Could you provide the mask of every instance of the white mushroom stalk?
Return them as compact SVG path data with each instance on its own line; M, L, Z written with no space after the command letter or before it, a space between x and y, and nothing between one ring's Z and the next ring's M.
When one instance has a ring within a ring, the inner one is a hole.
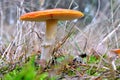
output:
M46 60L49 61L52 57L50 51L50 49L54 48L55 40L57 29L57 24L58 20L54 19L49 19L51 20L47 20L46 23L46 30L45 34L46 32L45 36L45 40L44 40L42 52L41 57L42 60Z

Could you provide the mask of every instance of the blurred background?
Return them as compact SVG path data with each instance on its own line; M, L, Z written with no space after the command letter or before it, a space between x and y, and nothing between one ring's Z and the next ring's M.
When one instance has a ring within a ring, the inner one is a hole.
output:
M116 80L120 79L120 60L114 61L118 58L115 54L111 54L111 49L116 49L120 48L120 0L0 0L0 80L38 80L36 76L37 74L40 79L40 80L44 80L45 76L47 75L48 79L45 79L46 80L55 80L53 79L49 79L49 78L48 73L52 74L57 73L54 77L58 78L57 80L60 80L66 78L65 80L87 80L85 79L92 80ZM20 18L21 15L29 12L48 9L52 9L53 8L63 8L81 11L86 15L80 19L69 21L59 21L58 23L56 39L55 50L54 54L53 63L48 64L46 69L48 69L49 70L44 70L45 74L41 74L41 65L39 70L38 65L40 64L38 56L40 56L40 55L45 34L45 26L46 26L44 22L37 22L21 21ZM36 58L35 63L32 58L32 60L30 60L30 65L26 66L26 64L24 68L20 66L22 66L26 63L27 63L32 55L38 55L34 57ZM6 79L2 79L7 72L7 77L5 76ZM31 79L34 75L35 79ZM79 55L82 55L86 57L82 57ZM59 78L56 75L57 75L60 74ZM116 67L117 70L115 70L115 65ZM118 79L114 78L117 76ZM61 47L56 47L56 46L60 46ZM21 77L20 79L17 77ZM106 79L102 79L102 77L104 78ZM35 71L34 69L35 66ZM20 70L23 69L22 71ZM13 71L12 73L10 72ZM15 79L13 78L16 77Z
M114 9L119 8L120 1L118 0L64 0L66 1L58 0L51 0L53 1L49 0L20 0L22 1L16 0L0 0L0 10L2 18L5 24L10 25L15 24L18 19L17 16L18 9L23 9L23 10L25 13L34 11L46 9L57 8L63 8L70 9L79 10L83 12L83 13L87 15L87 16L84 17L88 19L88 21L86 21L86 23L91 21L95 15L98 10L99 12L99 14L95 17L98 17L100 13L100 12L104 12L103 14L109 15L110 18L111 8L111 3L114 5L112 6ZM22 10L21 11L22 13ZM2 16L3 15L5 16Z
M7 58L7 60L14 61L14 59L18 58L18 55L20 55L19 57L25 54L30 54L34 51L39 52L41 49L41 44L44 36L45 24L41 22L40 23L36 22L23 22L19 20L19 18L22 14L34 11L55 8L62 8L78 10L84 13L85 15L83 18L76 20L71 21L59 22L58 27L58 32L56 40L59 41L67 34L72 27L74 28L75 32L73 36L68 40L62 48L66 53L71 53L72 55L76 55L81 54L81 52L91 53L90 52L92 48L100 53L104 53L110 49L115 48L119 48L120 38L119 34L120 32L119 26L120 22L120 0L0 0L0 55ZM77 49L79 48L80 50Z

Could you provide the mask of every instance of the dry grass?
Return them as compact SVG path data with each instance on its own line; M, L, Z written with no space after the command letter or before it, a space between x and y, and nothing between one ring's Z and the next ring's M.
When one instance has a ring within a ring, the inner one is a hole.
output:
M117 58L116 64L118 72L114 71L111 63L113 59L111 59L112 56L110 50L113 49L120 48L119 46L120 42L120 4L119 0L117 0L113 3L109 2L103 10L100 10L101 5L100 0L98 0L99 4L94 16L91 22L87 24L86 19L87 15L86 14L85 18L79 21L75 21L59 22L58 28L58 32L56 40L56 46L54 50L56 54L57 53L63 55L71 55L75 57L81 55L82 53L86 53L89 56L93 54L98 57L99 57L100 61L101 62L90 64L86 64L84 65L80 64L81 67L85 66L86 67L81 70L82 73L78 73L80 72L74 70L76 68L71 68L78 74L77 77L85 78L88 78L92 80L94 79L93 78L98 78L102 76L102 78L107 78L109 79L111 75L116 75L110 80L114 80L117 74L119 78L120 72L119 73L120 60L118 59ZM28 22L23 22L19 20L20 15L25 13L23 5L23 2L21 1L19 6L17 6L17 20L15 24L9 25L8 26L4 20L5 12L3 8L1 6L0 11L0 70L2 73L1 75L10 71L14 68L16 64L20 64L22 67L22 63L26 62L29 56L34 55L39 55L41 51L41 45L43 40L45 28L45 24L41 22L42 23ZM93 69L93 67L95 67L95 71L101 72L101 74L100 75L96 77L92 76L86 74L84 69ZM65 77L69 79L70 80L71 78L66 75ZM107 57L103 57L104 55L106 53ZM103 72L99 69L104 69ZM56 7L59 2L54 6ZM98 80L100 79L95 79L93 80ZM71 67L69 66L67 69ZM71 6L70 4L69 9ZM73 2L70 3L73 4ZM76 78L76 77L72 77L74 78ZM39 0L42 1L44 0ZM65 71L60 71L63 72Z

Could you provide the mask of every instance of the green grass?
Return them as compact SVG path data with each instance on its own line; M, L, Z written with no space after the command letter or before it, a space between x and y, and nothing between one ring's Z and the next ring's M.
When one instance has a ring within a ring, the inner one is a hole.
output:
M14 70L4 75L3 79L2 80L43 80L48 77L48 74L49 73L45 72L39 75L37 75L37 69L34 64L36 63L34 63L35 61L35 57L31 57L30 61L26 63L23 67L18 67ZM36 78L37 78L38 79L36 79Z
M41 66L36 66L35 63L35 56L31 57L30 60L21 67L19 66L15 66L17 67L13 70L9 72L4 75L3 76L0 80L56 80L63 77L68 76L72 78L73 77L81 75L81 76L83 75L84 77L84 75L88 76L88 80L90 79L89 76L100 77L102 77L101 72L105 72L106 70L103 68L102 67L98 68L99 67L94 65L98 65L100 61L100 58L97 58L93 55L89 56L89 60L87 61L86 62L87 58L88 57L83 58L83 60L85 63L85 65L78 65L82 63L73 64L72 60L73 58L73 57L69 55L69 56L67 55L65 56L59 56L59 57L55 59L56 63L52 64L45 70L42 69ZM50 77L49 75L50 71L53 71L57 73L55 75ZM105 77L101 78L104 80L105 79L111 79L109 78L103 78ZM108 72L110 72L109 69ZM118 78L117 80L119 80Z

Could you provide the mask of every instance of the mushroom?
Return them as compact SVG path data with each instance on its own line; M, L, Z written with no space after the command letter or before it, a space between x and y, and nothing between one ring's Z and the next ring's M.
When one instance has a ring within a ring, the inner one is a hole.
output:
M29 21L33 21L38 22L45 21L46 23L46 29L44 42L42 51L41 55L41 59L44 60L49 61L52 57L50 51L50 49L53 45L54 47L55 41L55 40L57 29L57 24L60 19L60 21L63 20L61 21L66 20L71 20L83 17L84 15L83 13L79 11L66 9L62 9L58 8L59 9L55 8L57 9L52 9L37 11L24 14L20 17L20 20Z
M118 56L119 58L120 56L120 49L114 49L110 51L112 52Z
M120 49L112 49L111 52L114 56L112 58L112 62L111 62L114 70L116 70L116 67L115 62L118 57L120 57Z

